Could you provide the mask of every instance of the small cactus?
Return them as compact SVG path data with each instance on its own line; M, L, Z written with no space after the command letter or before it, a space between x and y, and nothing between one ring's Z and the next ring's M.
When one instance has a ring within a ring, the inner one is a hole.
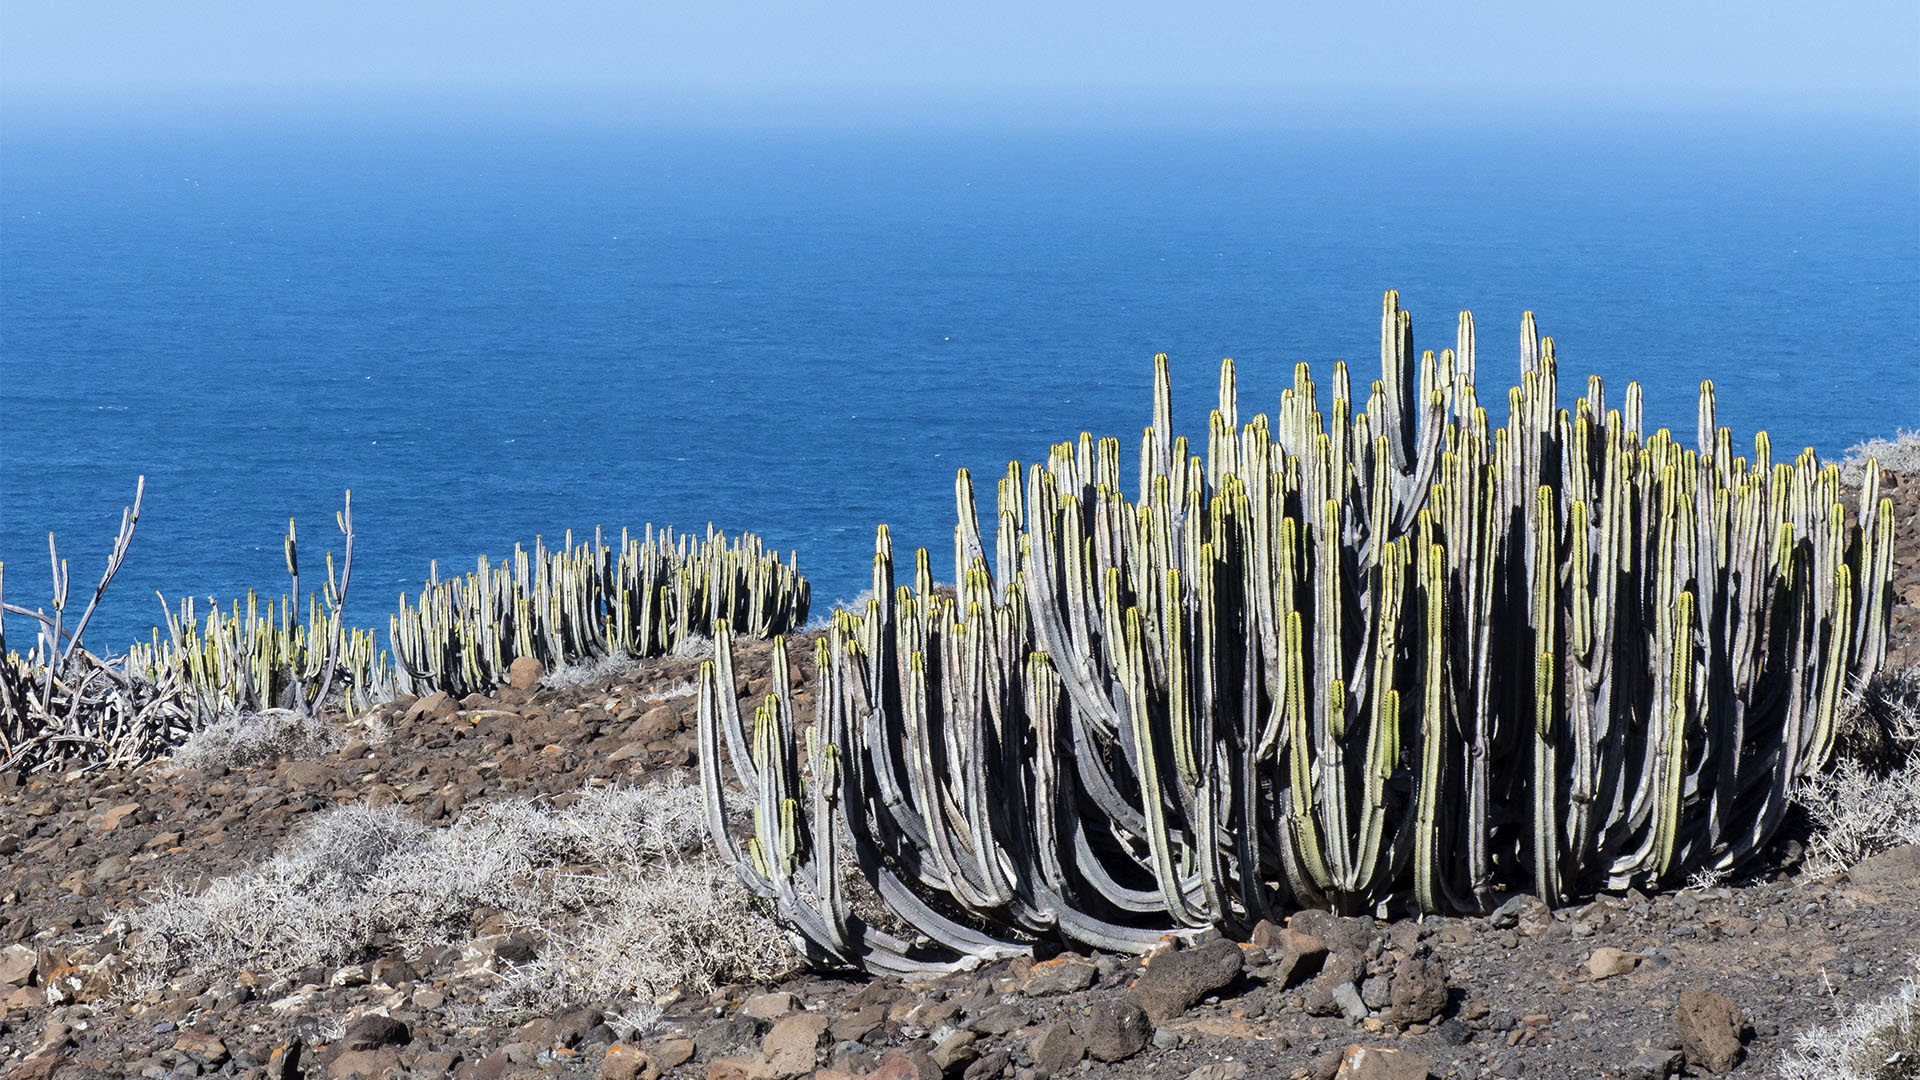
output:
M810 590L792 555L784 564L751 533L732 541L710 528L704 539L648 526L641 538L622 531L617 547L606 543L597 529L591 540L575 544L569 531L561 548L549 549L538 539L531 552L517 545L511 558L495 565L483 556L474 572L441 582L436 571L413 602L403 595L389 625L399 687L416 692L447 691L460 696L504 683L514 658L530 655L550 667L608 656L649 657L662 655L690 637L710 635L717 621L726 620L759 638L786 632L806 623Z

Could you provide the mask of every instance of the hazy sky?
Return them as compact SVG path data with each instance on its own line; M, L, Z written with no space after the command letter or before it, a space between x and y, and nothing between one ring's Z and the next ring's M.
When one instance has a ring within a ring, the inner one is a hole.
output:
M1581 4L1394 0L1334 4L991 0L814 0L808 3L456 0L7 0L0 7L0 92L19 100L202 93L460 95L513 94L888 98L895 95L1055 100L1111 93L1186 101L1313 96L1400 99L1414 105L1431 98L1907 113L1920 109L1920 4L1912 0L1618 0Z

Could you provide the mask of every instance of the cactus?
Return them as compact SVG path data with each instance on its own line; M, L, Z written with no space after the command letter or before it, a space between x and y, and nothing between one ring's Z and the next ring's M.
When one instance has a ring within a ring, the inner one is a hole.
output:
M660 656L691 637L708 635L717 621L729 620L754 636L766 637L796 629L808 619L809 586L792 554L784 565L751 533L730 541L710 527L704 539L648 526L642 538L622 531L617 548L607 545L597 528L591 541L575 544L569 531L561 548L550 550L538 539L531 553L517 545L511 559L495 564L482 557L475 571L441 582L436 570L413 602L403 594L389 627L400 687L415 692L447 691L460 696L504 683L512 660L525 655L550 666L605 657Z
M351 578L354 543L350 490L335 518L346 544L337 574L332 552L325 553L326 579L322 594L307 596L304 622L300 615L300 578L296 524L290 518L283 546L292 592L262 605L260 597L250 589L244 604L236 600L225 614L215 605L201 622L191 597L171 609L162 598L168 633L163 641L156 629L150 642L133 644L127 655L129 670L162 687L178 687L200 724L237 712L290 707L311 716L324 705L337 705L350 715L392 695L392 672L371 631L351 629L343 620ZM337 700L333 695L334 683L344 674L346 681Z
M947 970L1016 951L1043 934L1110 949L1146 949L1165 932L1211 926L1233 933L1288 907L1484 912L1499 892L1525 887L1552 904L1601 889L1656 888L1751 859L1780 825L1790 784L1826 763L1840 694L1884 659L1892 511L1869 464L1853 521L1842 503L1838 471L1807 453L1774 464L1765 433L1739 458L1703 383L1695 447L1643 429L1637 383L1614 409L1596 377L1569 409L1559 407L1556 349L1526 314L1505 426L1493 426L1477 400L1475 324L1462 313L1452 349L1414 353L1411 319L1389 291L1382 306L1381 377L1358 402L1344 364L1334 367L1328 413L1305 364L1273 413L1241 423L1232 361L1225 363L1203 458L1172 434L1167 358L1155 358L1152 424L1141 437L1137 497L1120 492L1120 443L1086 435L1000 482L996 549L989 559L976 522L970 476L958 474L955 588L934 590L923 549L911 585L896 586L890 536L877 534L872 598L861 612L839 612L817 651L821 676L812 725L801 728L784 678L747 726L738 706L724 627L700 679L702 766L712 834L751 888L776 903L824 962L892 972ZM847 905L855 872L914 938L874 928ZM754 837L735 841L725 806L731 778L754 804Z

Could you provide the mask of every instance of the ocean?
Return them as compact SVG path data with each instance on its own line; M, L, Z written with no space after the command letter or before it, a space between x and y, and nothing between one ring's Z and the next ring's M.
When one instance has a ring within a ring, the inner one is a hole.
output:
M1649 421L1692 435L1698 381L1716 380L1721 418L1743 441L1764 426L1781 454L1806 445L1835 456L1862 439L1920 426L1920 138L1912 129L1667 120L1600 126L1183 134L1136 132L711 133L387 125L375 130L0 131L0 548L6 601L31 607L48 602L47 531L71 564L73 616L83 607L139 474L148 487L131 554L86 639L99 652L147 635L167 600L283 592L281 533L297 517L310 587L344 489L352 488L357 540L349 620L382 629L399 593L527 541L647 523L753 531L798 555L820 611L864 588L877 523L950 566L954 469L990 478L1083 430L1135 440L1147 419L1153 353L1171 353L1180 428L1203 434L1221 357L1237 360L1243 414L1271 409L1298 360L1375 378L1380 292L1398 287L1422 348L1450 346L1457 309L1477 315L1482 397L1502 411L1524 308L1557 340L1567 394L1590 372L1646 385ZM10 646L30 645L30 623L12 616Z

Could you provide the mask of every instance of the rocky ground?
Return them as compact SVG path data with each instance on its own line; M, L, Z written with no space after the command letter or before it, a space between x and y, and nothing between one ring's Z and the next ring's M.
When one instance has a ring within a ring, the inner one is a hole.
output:
M611 1000L532 1012L503 1009L493 991L506 971L552 946L547 931L484 905L445 947L410 950L378 936L355 962L282 972L183 967L158 976L134 970L127 920L164 885L194 888L260 864L325 810L346 805L396 806L428 823L453 823L489 799L541 796L563 806L584 787L683 777L694 758L692 660L668 659L584 685L504 687L491 696L396 701L355 725L346 744L255 765L147 768L69 776L0 774L0 1065L22 1078L253 1076L271 1079L400 1075L485 1080L516 1076L942 1080L1068 1076L1226 1080L1241 1077L1520 1077L1662 1077L1686 1072L1771 1076L1794 1031L1832 1020L1839 1006L1893 992L1920 951L1920 848L1900 848L1822 881L1800 875L1791 838L1749 879L1651 897L1632 892L1553 912L1519 897L1487 917L1386 922L1306 912L1245 942L1201 941L1148 958L1071 954L1016 959L921 985L812 976L663 999L661 1016L639 1033ZM1920 483L1894 483L1900 526L1894 665L1920 663ZM739 662L751 697L765 692L767 646L746 645Z

